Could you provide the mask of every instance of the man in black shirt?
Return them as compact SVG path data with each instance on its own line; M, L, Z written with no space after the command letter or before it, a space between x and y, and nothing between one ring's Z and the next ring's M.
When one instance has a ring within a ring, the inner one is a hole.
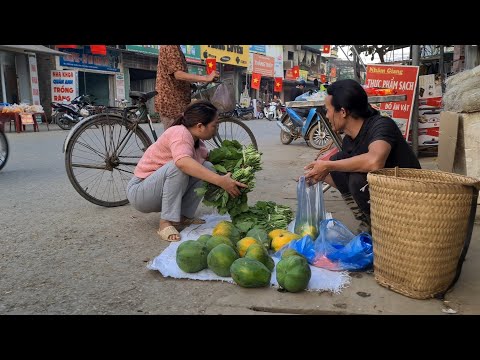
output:
M291 95L291 101L295 101L296 97L297 97L303 94L306 84L305 80L302 79L302 80L297 81L297 83L296 87L292 90Z
M391 118L382 116L368 104L367 94L359 83L350 79L336 81L328 87L325 102L328 118L334 131L343 131L345 134L342 145L342 150L327 160L318 160L307 165L305 177L312 183L323 181L338 189L358 220L361 222L359 231L370 231L370 196L367 181L367 173L378 169L395 167L408 168L420 168L419 162L407 143L398 127Z

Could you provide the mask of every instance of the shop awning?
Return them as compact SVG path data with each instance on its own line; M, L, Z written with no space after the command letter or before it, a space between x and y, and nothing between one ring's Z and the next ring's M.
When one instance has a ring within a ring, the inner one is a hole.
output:
M45 54L61 56L65 55L65 53L52 49L42 45L0 45L0 50L4 50L18 52L22 53L29 52Z

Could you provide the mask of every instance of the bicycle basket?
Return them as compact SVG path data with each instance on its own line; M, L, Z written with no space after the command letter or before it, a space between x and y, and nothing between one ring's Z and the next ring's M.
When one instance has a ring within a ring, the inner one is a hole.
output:
M210 85L206 88L195 91L192 95L192 98L199 100L205 100L210 101L214 94L220 84L213 84L215 85Z

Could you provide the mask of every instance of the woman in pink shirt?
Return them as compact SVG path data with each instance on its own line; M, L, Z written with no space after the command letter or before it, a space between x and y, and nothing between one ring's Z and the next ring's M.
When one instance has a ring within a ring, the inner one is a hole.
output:
M205 221L193 218L201 199L193 190L203 185L201 179L225 189L233 198L241 194L239 188L248 186L232 179L230 173L221 176L216 173L212 164L207 161L208 151L203 141L211 139L215 135L218 124L218 112L214 105L206 101L199 101L189 105L181 116L162 134L158 140L147 149L135 168L134 175L127 187L127 194L129 202L138 210L145 213L154 212L161 212L159 228L157 232L163 241L180 241L180 235L175 226L181 226Z

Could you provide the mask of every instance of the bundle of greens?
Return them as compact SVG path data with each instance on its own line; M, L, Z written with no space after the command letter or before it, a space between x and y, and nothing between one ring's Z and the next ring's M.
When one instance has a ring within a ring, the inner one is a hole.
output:
M221 147L213 150L209 154L209 160L214 166L217 172L221 175L230 172L233 179L247 185L247 188L241 188L241 195L236 198L232 198L225 190L215 185L205 182L203 187L195 190L198 195L204 197L203 202L205 205L215 207L219 214L229 213L232 218L243 212L248 211L248 200L246 194L254 188L255 184L255 172L261 170L261 154L251 145L243 148L241 144L237 141L224 140Z
M258 201L254 206L249 207L247 211L235 215L231 215L232 221L237 228L243 232L247 232L253 228L265 230L267 233L274 229L286 229L288 225L293 219L293 213L290 207L276 204L275 202Z

